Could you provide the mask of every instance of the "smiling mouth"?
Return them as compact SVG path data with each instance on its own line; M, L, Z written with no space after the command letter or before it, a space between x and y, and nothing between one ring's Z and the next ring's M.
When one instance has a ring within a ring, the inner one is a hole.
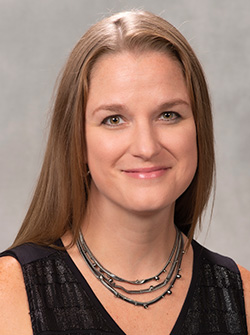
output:
M150 179L157 178L163 176L166 172L166 171L170 169L171 168L163 167L152 167L150 168L144 168L134 169L122 170L125 174L133 178L140 179Z

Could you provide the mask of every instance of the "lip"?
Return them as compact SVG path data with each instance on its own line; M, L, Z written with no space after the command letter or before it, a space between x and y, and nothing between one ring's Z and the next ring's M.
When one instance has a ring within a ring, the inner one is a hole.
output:
M171 168L165 167L149 167L147 168L138 168L134 169L122 170L125 174L133 178L138 179L152 179L157 178L163 176L166 172L166 171L170 169Z

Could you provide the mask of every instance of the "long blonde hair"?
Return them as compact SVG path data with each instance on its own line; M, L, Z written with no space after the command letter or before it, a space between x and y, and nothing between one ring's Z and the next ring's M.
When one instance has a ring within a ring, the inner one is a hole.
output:
M154 50L164 52L178 60L182 67L191 101L197 131L198 165L194 179L186 191L176 200L175 215L175 224L192 239L196 225L201 221L202 214L208 202L213 183L214 173L214 150L212 116L209 96L205 79L201 66L191 47L178 30L165 20L151 13L142 11L131 11L116 14L104 19L93 26L84 34L71 53L62 73L58 87L54 104L49 137L43 164L35 192L29 209L13 246L28 242L46 245L51 245L67 231L71 230L73 237L72 244L76 241L87 206L90 179L87 173L87 164L85 136L85 108L88 95L90 72L96 61L103 54L120 52L124 50L135 51Z

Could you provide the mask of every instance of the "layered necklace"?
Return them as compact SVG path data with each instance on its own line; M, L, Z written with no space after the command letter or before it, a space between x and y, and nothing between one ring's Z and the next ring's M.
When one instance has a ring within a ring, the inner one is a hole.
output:
M176 226L176 236L172 250L168 259L161 271L154 276L145 279L129 280L124 279L114 274L102 266L90 250L81 232L77 241L77 246L81 255L94 275L104 286L106 288L112 292L116 297L136 306L141 306L147 309L151 305L157 302L166 296L172 294L172 289L176 280L181 278L180 272L182 259L184 252L184 244L182 235L179 229ZM163 292L156 297L148 301L137 301L126 295L142 295L146 293L152 293L162 288L165 288ZM134 286L135 289L127 289L121 285L128 284ZM140 288L140 284L144 287L147 282L149 286L145 288Z

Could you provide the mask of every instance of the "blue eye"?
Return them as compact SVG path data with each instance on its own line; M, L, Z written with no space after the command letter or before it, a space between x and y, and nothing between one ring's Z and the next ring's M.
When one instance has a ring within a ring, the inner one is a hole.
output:
M180 119L180 115L178 113L174 112L163 112L160 117L161 120L164 120L169 122L170 121L174 121L178 119L179 117Z
M110 116L106 118L102 121L103 124L111 126L115 126L120 125L124 123L124 121L121 116L117 115L113 115L115 116Z

